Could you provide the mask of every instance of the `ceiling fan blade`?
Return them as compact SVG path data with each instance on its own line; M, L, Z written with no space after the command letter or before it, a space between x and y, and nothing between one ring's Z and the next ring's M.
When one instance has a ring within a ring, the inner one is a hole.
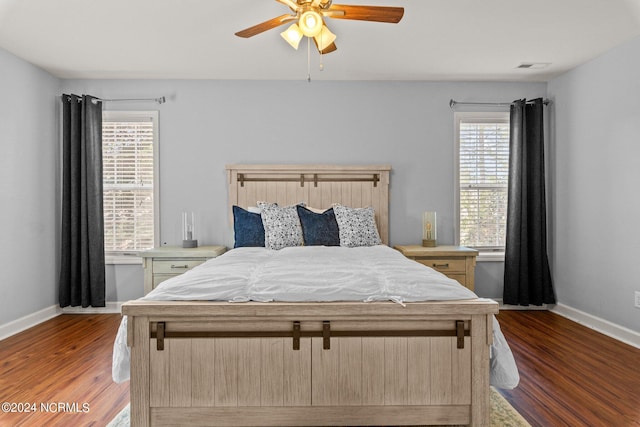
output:
M254 36L263 32L277 27L286 23L297 19L297 16L285 14L280 16L256 25L245 29L235 33L235 35L240 37L247 38Z
M337 50L337 45L336 47L335 43L332 43L332 44L325 48L321 53L323 54L327 54L333 52Z
M317 41L314 38L314 42L316 46L316 47L321 54L327 54L333 52L337 50L337 45L336 47L335 43L332 43L323 50L321 52L319 49Z
M330 18L341 19L357 20L392 23L397 23L402 19L404 12L404 7L398 7L373 6L355 5L332 4L328 10ZM339 13L341 10L344 14ZM332 13L330 12L339 12L337 13Z

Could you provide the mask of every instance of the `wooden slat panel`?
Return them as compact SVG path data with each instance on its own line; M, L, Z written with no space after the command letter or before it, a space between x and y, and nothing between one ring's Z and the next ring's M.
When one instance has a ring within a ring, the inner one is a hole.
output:
M257 202L259 198L258 195L258 187L259 183L246 183L245 198L243 201L246 205L244 206L248 207L253 206L257 206Z
M170 407L190 407L192 403L191 398L192 385L191 381L192 377L191 366L191 349L192 339L175 339L173 340L165 340L165 343L171 341L169 356L169 369L170 373L168 380L171 389L170 398Z
M407 382L408 368L407 364L408 360L407 349L407 338L384 338L385 348L385 405L403 405L407 404L407 394L408 388Z
M429 405L431 400L430 391L431 382L430 379L430 361L431 343L430 338L424 337L408 338L408 396L407 403L410 405Z
M364 207L372 206L372 201L373 201L372 197L373 189L379 187L373 187L373 184L369 182L363 182L354 184L359 185L361 194L362 194L361 206Z
M257 338L250 338L246 339L237 339L237 369L238 406L260 406L261 398L261 372L262 368L260 355L262 350L261 344L261 340Z
M256 191L255 196L255 200L250 201L256 205L252 204L252 206L256 206L259 201L269 202L273 202L275 200L269 200L269 196L270 197L268 193L267 188L268 187L266 182L256 182L258 183L254 183Z
M489 421L489 411L490 407L489 398L489 393L484 392L489 388L489 348L487 344L488 323L485 316L473 315L471 322L471 333L472 341L471 346L472 356L472 386L471 397L472 411L471 415L472 421L471 426L477 426L488 425Z
M331 350L323 350L323 342L322 338L312 338L312 404L315 406L328 406L337 404L337 393L335 393L335 386L338 382L340 373L338 352L340 343L336 340L332 340Z
M150 359L148 343L150 342L150 332L147 317L142 316L135 318L129 318L128 321L134 323L132 329L134 333L134 345L131 349L131 366L138 369L132 369L131 375L130 386L131 395L136 397L131 403L130 412L130 418L132 425L141 426L148 426L150 421L150 398L149 369Z
M311 386L312 382L311 375L311 339L300 339L300 350L292 349L291 340L285 340L283 356L283 364L284 368L283 377L283 404L286 406L302 406L311 404Z
M265 192L265 199L264 201L271 203L277 203L278 199L278 188L280 183L265 183L268 184L272 184L270 185L266 185Z
M284 338L273 338L271 339L260 339L261 349L260 353L261 355L261 370L260 374L261 382L260 388L261 392L261 397L260 406L282 406L284 401L283 397L284 393L284 364L283 354ZM289 344L292 341L288 340Z
M152 411L152 420L155 426L173 427L178 426L199 426L208 425L227 426L252 425L280 427L287 426L322 426L399 425L423 425L427 423L431 425L466 425L469 421L469 407L465 406L442 405L426 407L420 406L353 406L313 407L304 408L296 407L250 407L239 410L235 408L193 408L189 410L178 408L160 408Z
M361 188L361 183L357 182L351 182L350 184L349 182L351 189L351 207L363 207L362 200L363 196L361 191L362 187Z
M308 193L306 202L308 206L315 208L324 208L324 203L322 199L322 195L321 186L324 184L320 182L319 187L313 187L313 184L308 184Z
M238 375L237 370L237 339L218 339L214 350L216 367L215 374L215 383L214 406L237 406L237 379Z
M346 182L342 182L344 183L341 183L341 199L340 203L345 206L353 206L352 193L352 188L351 183Z
M340 405L362 405L362 338L344 338L332 339L332 345L339 341L338 354L340 374L336 384L338 401Z
M152 338L149 342L150 358L150 403L151 407L157 407L170 406L170 384L168 380L170 377L170 358L171 344L173 340L165 340L165 346L163 351L157 351L157 340Z
M450 404L452 393L452 383L451 361L452 341L455 341L455 338L443 337L435 337L431 339L431 354L430 352L431 372L431 404Z
M464 349L458 349L456 340L451 340L452 366L452 404L470 404L471 398L471 337L464 337Z
M215 339L194 339L192 343L192 406L212 406L214 401L215 387L215 372L216 368L215 359Z
M363 366L362 373L362 397L363 405L384 405L385 377L385 364L384 360L385 354L384 338L362 338L362 362Z

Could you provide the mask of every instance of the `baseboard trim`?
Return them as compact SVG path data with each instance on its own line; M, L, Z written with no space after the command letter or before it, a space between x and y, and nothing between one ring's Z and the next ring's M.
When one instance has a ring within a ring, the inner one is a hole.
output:
M108 302L105 307L89 307L85 308L79 307L69 307L61 308L56 304L41 310L10 322L0 326L0 340L3 340L62 314L120 314L123 302Z
M527 306L515 305L504 304L503 299L501 298L491 298L495 301L499 303L499 310L516 310L529 311L550 310L553 305L543 304L539 306L531 305Z
M640 349L640 333L592 315L571 307L564 304L558 303L550 310L553 312L599 332L610 337Z
M5 339L57 316L61 314L58 306L53 305L51 306L20 318L3 325L0 325L0 340Z
M59 308L60 314L108 314L121 313L121 307L124 302L107 302L105 307L89 307L85 308L79 307L70 307Z

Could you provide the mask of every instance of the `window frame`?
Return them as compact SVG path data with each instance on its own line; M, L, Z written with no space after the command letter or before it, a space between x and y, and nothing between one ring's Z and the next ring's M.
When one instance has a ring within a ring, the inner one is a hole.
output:
M510 113L507 111L476 111L474 112L454 112L454 145L455 149L454 160L454 186L455 190L454 205L454 214L455 218L454 223L455 244L460 246L460 230L461 232L460 222L460 124L465 120L481 121L489 123L510 123ZM476 261L504 261L504 248L474 248L480 251Z
M154 247L158 247L160 240L160 228L159 171L159 114L158 110L140 111L108 110L102 112L102 121L121 121L125 122L129 121L134 122L150 118L153 125L153 195ZM105 264L142 264L142 259L137 251L107 251L105 248Z

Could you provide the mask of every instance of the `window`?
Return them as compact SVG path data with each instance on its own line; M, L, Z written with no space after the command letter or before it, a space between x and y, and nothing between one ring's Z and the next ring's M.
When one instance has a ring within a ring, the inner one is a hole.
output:
M157 130L158 112L139 112L105 111L103 115L102 137L103 141L103 200L105 235L105 252L108 256L131 255L137 251L151 248L158 245L158 226L157 147L158 134Z
M458 241L460 245L476 248L482 251L495 252L504 251L506 230L508 167L509 165L509 136L510 132L509 113L455 113L455 125L457 172L457 207Z

